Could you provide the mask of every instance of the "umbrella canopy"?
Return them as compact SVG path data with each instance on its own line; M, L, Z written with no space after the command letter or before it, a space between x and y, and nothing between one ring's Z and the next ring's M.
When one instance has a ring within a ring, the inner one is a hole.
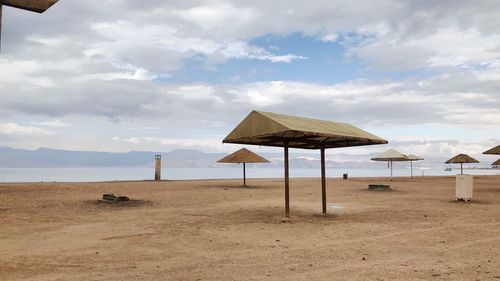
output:
M217 161L219 163L243 163L243 186L246 187L246 163L266 163L270 162L266 159L249 150L245 148L243 148Z
M407 156L410 162L411 161L415 161L424 160L424 158L411 154L407 155Z
M3 5L12 7L26 10L39 13L42 13L48 9L53 5L59 1L57 0L0 0L0 45L1 43L2 20L2 9Z
M327 212L326 196L325 149L329 148L359 146L381 144L387 144L388 142L381 138L348 124L302 117L279 114L267 112L253 111L223 140L223 143L233 143L280 147L284 147L285 191L285 215L289 217L289 156L288 152L289 148L320 149L321 153L322 206L323 213Z
M491 154L500 155L500 145L497 146L487 151L483 152L483 154Z
M381 161L388 162L390 165L390 179L392 182L393 174L393 167L392 162L395 161L410 161L410 159L405 155L394 149L390 149L380 154L373 158L371 158L371 160L376 161Z
M253 152L245 148L243 148L217 161L219 163L266 163L270 162L268 160Z
M41 13L42 13L48 9L53 5L59 1L57 0L2 0L4 1L0 1L3 5L9 6L34 12Z
M371 158L371 160L378 161L409 161L410 159L405 155L401 153L394 149L390 149L380 154L373 158Z
M479 161L465 154L460 154L450 159L445 162L447 164L459 163L461 166L461 174L463 174L463 163L479 163Z
M479 163L479 161L465 154L460 154L450 159L445 162L446 164L459 163Z
M490 165L494 166L500 166L500 159L497 160Z
M411 178L412 180L413 178L413 164L412 166L413 161L417 161L424 160L424 158L417 156L413 154L411 154L407 155L407 156L410 162Z

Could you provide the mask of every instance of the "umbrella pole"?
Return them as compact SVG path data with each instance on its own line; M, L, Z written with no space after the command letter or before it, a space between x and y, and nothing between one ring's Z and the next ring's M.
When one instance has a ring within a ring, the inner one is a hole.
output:
M247 163L243 162L243 186L246 187L246 164Z
M390 161L390 166L391 174L390 181L394 180L393 179L393 163L394 162Z
M289 217L289 163L288 146L288 142L285 142L284 145L284 155L285 183L285 216L288 217Z
M0 0L0 51L1 49L1 40L2 24L2 12L3 0Z
M459 163L461 164L461 173L463 176L463 163Z
M413 179L413 171L412 162L414 161L410 161L411 169L411 179Z
M323 214L326 214L327 212L326 193L326 181L325 162L325 148L323 145L321 148L321 172L322 192L322 210Z

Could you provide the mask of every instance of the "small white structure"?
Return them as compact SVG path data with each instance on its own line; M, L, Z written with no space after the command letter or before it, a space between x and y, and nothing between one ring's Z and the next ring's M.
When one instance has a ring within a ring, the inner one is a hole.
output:
M456 176L456 200L459 201L459 200L464 201L472 201L473 195L473 176L471 175L465 175L461 174Z

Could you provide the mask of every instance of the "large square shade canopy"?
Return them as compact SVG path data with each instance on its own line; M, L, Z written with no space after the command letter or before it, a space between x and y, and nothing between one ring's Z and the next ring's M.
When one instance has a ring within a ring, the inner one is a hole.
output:
M319 149L321 153L322 213L327 213L326 192L325 149L330 148L383 144L387 144L387 141L367 132L348 124L288 115L257 111L252 111L223 141L223 143L248 144L254 145L280 147L284 147L285 208L285 215L289 218L289 155L288 148Z
M349 124L323 120L258 111L252 111L223 141L223 143L248 144L264 146L283 147L309 149L332 148L358 146L381 144L389 143L385 140Z

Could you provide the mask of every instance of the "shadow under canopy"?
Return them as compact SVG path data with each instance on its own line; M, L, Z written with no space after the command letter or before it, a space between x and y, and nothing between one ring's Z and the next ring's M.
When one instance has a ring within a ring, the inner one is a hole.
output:
M312 149L319 149L321 153L322 202L322 209L323 213L327 213L326 198L325 152L325 149L332 148L359 146L382 144L389 143L385 140L349 124L273 113L257 111L252 111L223 141L223 143L229 143L255 145L263 146L280 147L284 147L285 191L285 215L289 218L289 148Z
M239 164L242 163L243 165L243 186L246 187L246 163L269 163L269 161L268 160L253 152L245 148L243 148L239 150L229 155L228 155L217 161L219 163L235 163Z

